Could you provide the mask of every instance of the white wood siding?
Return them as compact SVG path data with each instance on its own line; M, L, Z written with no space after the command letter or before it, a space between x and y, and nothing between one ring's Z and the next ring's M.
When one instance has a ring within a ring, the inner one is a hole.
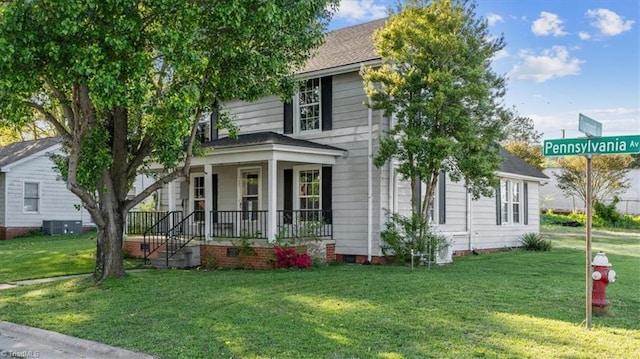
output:
M75 206L80 205L81 201L76 196L66 189L65 181L58 180L58 174L53 168L54 164L45 156L40 156L13 168L6 175L7 198L6 203L6 227L42 227L42 220L82 220L84 225L90 222L90 215L83 209L79 211ZM24 212L24 182L32 182L39 183L39 209L37 213Z
M6 208L6 203L5 201L6 197L5 193L6 191L5 185L6 181L6 173L0 173L0 226L5 226L6 220L5 213L6 215L5 206Z
M472 237L471 248L465 248L460 244L454 248L457 250L470 249L496 249L520 246L519 237L524 234L529 233L539 233L540 228L538 194L539 196L539 184L535 182L528 182L528 223L526 226L523 221L519 224L512 224L496 225L496 201L495 197L490 198L484 197L472 202Z

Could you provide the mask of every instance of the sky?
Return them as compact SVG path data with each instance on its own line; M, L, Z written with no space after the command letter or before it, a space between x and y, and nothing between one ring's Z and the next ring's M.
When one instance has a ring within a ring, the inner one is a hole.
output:
M580 113L602 123L602 136L640 135L640 0L476 0L476 14L488 20L490 34L504 37L507 46L493 59L493 71L508 77L507 92L503 102L509 107L514 106L520 115L532 118L536 131L541 132L544 139L577 138L586 136L578 130L578 118ZM336 29L388 16L388 7L396 8L397 0L342 0L329 28Z

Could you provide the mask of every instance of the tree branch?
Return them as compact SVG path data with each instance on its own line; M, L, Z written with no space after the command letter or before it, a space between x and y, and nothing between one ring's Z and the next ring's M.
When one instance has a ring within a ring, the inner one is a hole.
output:
M44 77L44 81L46 85L53 94L54 96L59 102L67 119L67 124L70 129L73 129L75 125L75 117L71 107L69 104L70 102L66 95L61 91L48 79Z
M36 110L45 116L45 121L51 123L63 139L67 142L72 142L72 136L62 124L48 111L41 105L30 101L22 101L25 105L32 108Z
M125 211L128 211L143 200L166 184L180 177L186 177L189 175L190 163L193 156L193 147L196 138L199 119L202 111L199 108L194 117L190 136L186 146L186 152L183 166L173 171L155 182L140 193L130 200L126 201L124 205ZM133 170L137 170L137 167L130 166L133 164L133 160L130 164L129 171ZM144 156L142 159L138 159L138 161L144 161Z

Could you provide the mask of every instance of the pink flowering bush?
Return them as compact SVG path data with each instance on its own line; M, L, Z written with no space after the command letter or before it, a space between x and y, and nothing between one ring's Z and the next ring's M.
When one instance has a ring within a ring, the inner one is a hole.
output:
M309 268L311 265L311 259L309 255L305 253L297 253L295 248L282 248L278 246L274 246L275 261L274 262L274 268Z

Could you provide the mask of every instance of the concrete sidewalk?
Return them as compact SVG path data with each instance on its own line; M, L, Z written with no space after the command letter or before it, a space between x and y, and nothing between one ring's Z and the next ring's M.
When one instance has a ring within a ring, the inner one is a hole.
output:
M0 290L7 289L16 288L14 287L29 285L45 283L64 280L76 278L88 277L92 274L89 273L87 274L82 274L62 276L36 279L26 280L17 281L4 283L0 283Z
M53 359L76 359L80 358L111 359L152 359L157 357L131 351L88 340L73 337L54 332L8 322L0 321L0 358L30 358Z
M149 359L158 358L149 355L111 346L101 343L69 336L54 332L4 321L0 321L0 358L28 358L51 359L77 359L81 358L110 359ZM5 283L0 283L0 290L13 288L21 286L52 282L76 278L87 277L91 274L72 275L20 281ZM131 270L127 272L134 272L142 270Z

